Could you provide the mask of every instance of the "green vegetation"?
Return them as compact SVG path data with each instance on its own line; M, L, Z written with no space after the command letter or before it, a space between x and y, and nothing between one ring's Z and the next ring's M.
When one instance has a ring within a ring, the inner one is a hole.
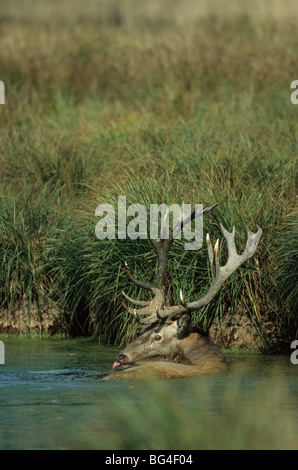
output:
M284 394L290 395L289 377L283 377L282 373L278 376L267 376L267 383L250 383L248 378L241 383L238 379L236 383L231 379L221 384L204 381L182 384L175 389L170 382L153 382L137 385L126 391L125 400L118 400L116 405L108 404L104 418L100 413L86 424L83 421L83 440L81 433L78 445L91 449L134 450L189 450L193 449L202 450L274 450L297 449L297 417L294 404L283 406Z
M294 1L204 1L198 6L194 0L151 1L141 6L137 0L90 2L22 1L22 9L15 0L1 2L0 45L0 78L6 84L6 104L0 108L0 227L0 299L4 313L25 301L27 307L22 314L30 317L32 308L47 304L57 312L61 329L71 334L97 334L104 343L119 343L129 340L135 333L136 325L121 306L121 289L135 297L148 295L131 286L125 275L124 260L144 279L152 278L155 267L154 251L148 241L114 240L99 241L94 234L96 222L95 209L99 203L115 203L118 195L126 195L128 202L157 203L221 203L204 221L204 229L209 231L214 242L219 235L219 221L229 229L235 224L239 249L245 244L247 223L254 231L256 223L263 228L263 236L256 256L231 277L218 297L193 317L207 330L214 318L245 311L249 313L267 348L273 343L262 327L264 320L273 322L282 339L274 346L287 348L297 332L297 210L295 205L297 168L297 108L290 101L290 82L297 78L297 9ZM210 280L205 245L198 255L183 250L182 241L173 245L169 260L170 301L178 301L181 286L187 301L204 293Z

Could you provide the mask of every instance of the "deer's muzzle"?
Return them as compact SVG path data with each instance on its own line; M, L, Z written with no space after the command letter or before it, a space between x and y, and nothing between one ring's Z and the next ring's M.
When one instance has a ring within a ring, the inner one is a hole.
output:
M119 354L116 359L116 360L113 365L112 368L113 369L115 369L117 367L128 363L127 356L126 356L123 354Z

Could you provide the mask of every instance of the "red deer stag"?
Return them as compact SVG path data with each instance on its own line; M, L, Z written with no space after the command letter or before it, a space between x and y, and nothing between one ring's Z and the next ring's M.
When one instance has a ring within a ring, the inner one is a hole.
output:
M126 262L126 268L129 279L139 287L148 289L155 295L151 301L142 301L133 299L123 293L126 300L139 308L132 308L123 303L126 310L134 316L145 329L139 337L119 353L113 367L124 366L124 369L115 371L105 378L112 379L128 379L154 377L182 377L227 371L229 367L223 354L217 345L213 344L205 334L191 323L191 312L208 304L217 294L227 278L243 263L255 254L262 232L261 228L257 226L256 234L247 228L248 239L244 250L240 256L237 252L234 239L235 229L230 233L221 224L221 230L227 242L228 254L228 260L224 266L220 266L219 259L219 239L215 244L213 250L208 233L206 238L209 258L213 276L211 284L207 293L194 302L187 303L180 290L180 305L170 306L165 304L166 291L165 286L168 252L174 237L165 240L161 239L150 239L156 251L158 263L155 282L146 282L135 279L131 273ZM181 229L191 220L208 212L219 204L206 208L199 214L194 211L187 220L182 220Z

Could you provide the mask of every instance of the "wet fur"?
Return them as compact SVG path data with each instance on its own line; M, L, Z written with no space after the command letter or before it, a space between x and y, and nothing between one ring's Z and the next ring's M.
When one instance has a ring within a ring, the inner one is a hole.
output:
M123 370L116 371L106 377L106 379L113 379L117 380L130 379L164 378L187 377L199 376L203 374L223 373L228 371L229 367L223 354L219 347L211 342L207 335L193 325L190 325L185 335L180 339L179 344L171 348L165 359L149 359L139 365L134 365Z

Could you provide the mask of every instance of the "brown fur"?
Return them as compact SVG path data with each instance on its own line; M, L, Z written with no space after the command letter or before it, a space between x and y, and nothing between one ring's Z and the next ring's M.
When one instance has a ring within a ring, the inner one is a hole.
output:
M228 371L229 367L223 354L217 346L210 341L208 337L192 325L188 325L181 338L177 331L176 321L148 332L138 338L120 353L118 357L120 358L124 356L123 365L133 365L123 370L117 370L105 378L118 380L129 379L167 378L180 377L191 377L205 374L222 373ZM161 336L161 340L155 341L154 339L157 334Z
M228 364L216 362L212 363L209 361L200 367L186 364L180 364L168 362L158 362L146 363L139 366L129 368L121 371L117 371L104 378L109 379L119 380L128 379L139 379L162 378L178 378L198 376L208 374L223 373L229 370Z
M177 346L177 347L170 350L169 355L169 361L175 363L183 364L192 365L192 363L190 359L186 357L184 352L181 346Z

